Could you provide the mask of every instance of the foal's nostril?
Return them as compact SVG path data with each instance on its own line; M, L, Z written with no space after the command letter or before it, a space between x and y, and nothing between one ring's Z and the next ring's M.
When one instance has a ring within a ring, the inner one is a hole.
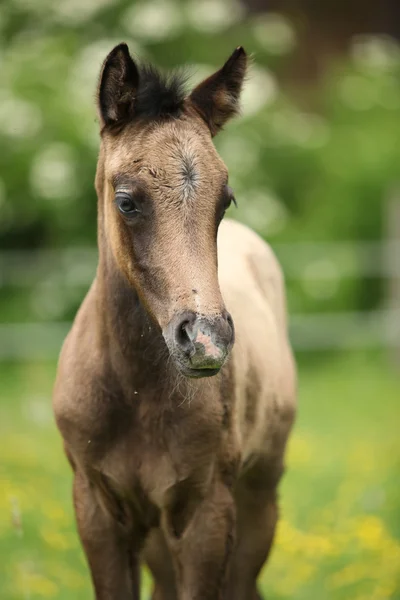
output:
M190 320L184 320L177 326L175 334L175 338L178 345L186 354L190 355L194 350L194 346L192 341L190 337L189 331L188 331L191 326Z
M197 376L201 370L202 376L210 376L216 374L225 362L234 341L234 326L230 314L226 311L209 316L188 311L177 315L171 320L163 334L172 355L181 371L198 374L189 376Z

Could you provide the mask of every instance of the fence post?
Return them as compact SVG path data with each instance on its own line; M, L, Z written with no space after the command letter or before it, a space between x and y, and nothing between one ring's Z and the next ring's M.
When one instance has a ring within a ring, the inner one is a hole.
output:
M390 189L385 208L386 212L385 219L385 271L387 275L387 307L389 311L389 316L387 326L389 330L387 334L389 337L389 358L390 362L396 370L400 370L400 327L397 321L400 314L400 183L398 183Z

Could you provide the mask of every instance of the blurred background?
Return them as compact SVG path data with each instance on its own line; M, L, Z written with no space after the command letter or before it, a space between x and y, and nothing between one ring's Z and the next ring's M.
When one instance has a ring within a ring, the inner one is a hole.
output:
M400 600L400 240L400 3L396 0L365 3L360 0L236 0L120 0L2 0L0 7L0 599L89 599L89 577L75 531L71 499L71 477L52 418L51 395L57 357L64 336L93 277L96 265L96 199L93 184L99 142L94 93L101 63L113 45L125 39L133 54L168 68L190 63L193 84L219 67L239 43L253 54L254 62L243 97L243 114L215 142L229 169L239 208L228 215L250 225L271 243L283 265L287 280L291 333L300 372L300 415L288 449L287 472L282 485L282 512L276 542L268 568L262 573L262 584L270 599Z

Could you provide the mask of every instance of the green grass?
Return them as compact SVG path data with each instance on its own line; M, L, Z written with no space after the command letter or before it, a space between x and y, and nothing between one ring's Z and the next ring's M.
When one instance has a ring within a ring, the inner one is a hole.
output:
M377 355L350 355L312 365L308 363L300 369L300 404L299 415L287 456L287 473L281 487L281 519L274 548L268 568L262 573L262 585L270 600L298 599L305 600L400 600L400 381ZM60 600L80 600L91 598L88 572L75 530L71 499L71 476L52 418L50 399L55 366L47 364L0 365L0 600L52 598Z

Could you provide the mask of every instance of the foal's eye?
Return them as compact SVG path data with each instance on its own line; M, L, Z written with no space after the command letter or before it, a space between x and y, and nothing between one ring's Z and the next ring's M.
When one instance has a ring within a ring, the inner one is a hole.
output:
M115 197L115 201L118 208L122 215L131 217L136 215L141 212L138 206L135 202L133 198L129 193L125 192L117 192Z

